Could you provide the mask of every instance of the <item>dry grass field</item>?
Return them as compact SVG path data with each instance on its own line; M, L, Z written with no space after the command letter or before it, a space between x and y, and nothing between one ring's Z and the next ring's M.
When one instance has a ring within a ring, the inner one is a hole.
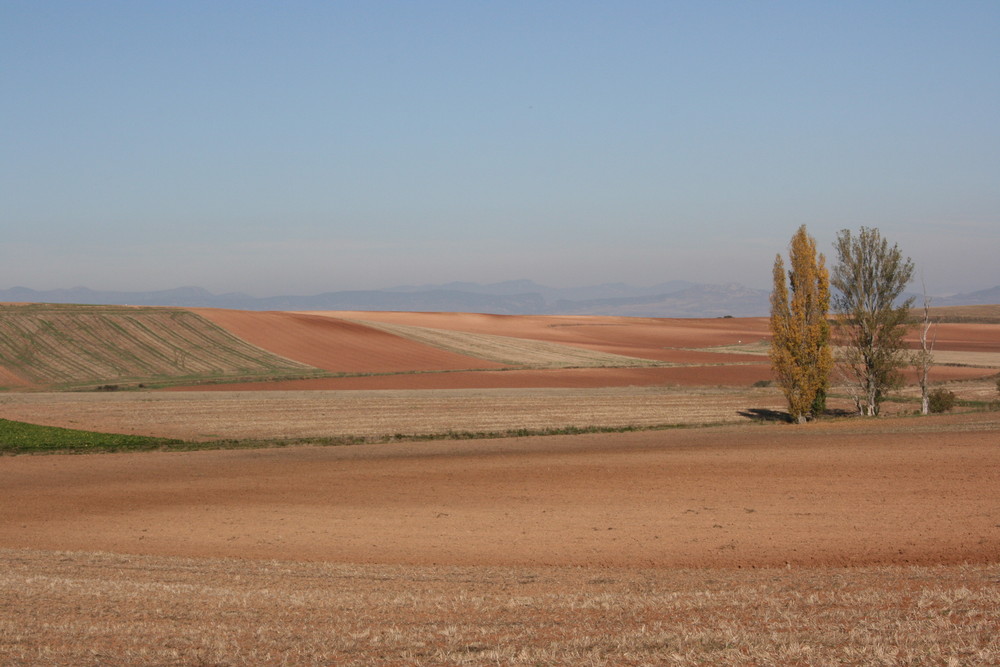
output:
M0 615L0 651L6 665L665 665L989 665L999 663L1000 569L995 565L737 570L444 567L175 558L95 553L0 551L0 590L6 606L22 609L20 616Z
M0 397L0 413L5 418L67 428L199 440L245 439L274 440L352 436L377 438L401 434L427 435L454 432L496 432L598 427L611 428L693 425L748 421L747 409L780 409L784 401L775 389L731 388L614 387L586 389L516 389L320 391L201 391L138 393L18 393Z
M979 323L1000 324L1000 304L992 304L989 305L930 307L930 314L933 319L943 322L959 323L963 322L972 323ZM918 319L922 314L922 310L916 309L913 314L914 319Z
M784 399L777 388L675 387L653 386L595 388L540 388L492 389L233 391L223 385L216 391L127 392L115 393L13 393L0 397L0 417L49 426L200 441L241 439L274 442L356 436L371 439L383 439L398 435L443 436L453 433L502 433L524 431L544 432L565 429L624 429L725 424L745 424L772 416L784 409ZM989 381L965 381L949 385L960 399L985 402L997 396L996 384ZM883 413L889 415L916 411L920 394L915 387L899 393L911 403L885 403ZM846 397L833 397L828 408L849 411L853 406Z
M470 665L853 664L1000 665L1000 412L982 409L995 399L1000 325L982 321L939 324L934 380L981 407L951 415L916 417L913 386L877 420L835 418L797 427L773 421L784 405L776 388L750 386L767 377L766 320L512 317L447 313L250 313L198 310L198 318L251 348L341 377L215 385L196 375L183 391L59 392L36 390L57 381L38 375L35 390L0 393L0 418L85 429L204 440L251 439L262 445L359 435L378 444L0 458L0 665ZM394 441L393 435L673 426L684 428L466 440ZM24 369L4 361L4 377L24 378ZM841 396L830 407L850 408Z

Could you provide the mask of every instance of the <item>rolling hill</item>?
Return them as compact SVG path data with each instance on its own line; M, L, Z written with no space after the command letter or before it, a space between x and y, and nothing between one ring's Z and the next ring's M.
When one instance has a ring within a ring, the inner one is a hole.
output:
M125 384L129 385L308 377L323 375L323 371L251 345L195 313L178 309L112 306L21 305L0 307L0 380L6 386L80 389Z

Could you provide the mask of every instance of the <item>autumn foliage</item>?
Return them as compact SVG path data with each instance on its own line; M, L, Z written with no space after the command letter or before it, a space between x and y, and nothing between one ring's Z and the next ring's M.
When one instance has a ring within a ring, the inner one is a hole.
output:
M773 371L787 399L790 415L795 421L802 422L823 413L833 358L829 343L830 332L827 314L830 299L829 278L823 254L817 254L815 240L808 235L803 224L792 238L789 253L790 270L786 273L784 262L779 253L776 258L773 271L774 287L771 298L770 328L773 336L770 354Z

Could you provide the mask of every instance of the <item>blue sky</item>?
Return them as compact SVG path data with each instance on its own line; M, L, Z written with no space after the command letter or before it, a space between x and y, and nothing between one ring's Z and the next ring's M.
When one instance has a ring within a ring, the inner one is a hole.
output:
M1000 285L1000 2L722 2L185 2L0 0L0 287L154 289L191 285L263 296L463 280L485 282L530 278L556 287L617 281L648 285L674 279L769 288L771 264L803 223L829 256L837 230L872 225L914 259L932 295Z

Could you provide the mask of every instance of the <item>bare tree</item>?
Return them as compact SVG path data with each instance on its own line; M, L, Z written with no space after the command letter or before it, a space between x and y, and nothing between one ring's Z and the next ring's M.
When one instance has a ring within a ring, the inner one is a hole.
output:
M933 350L936 339L936 330L934 330L934 323L930 316L930 306L931 300L926 291L926 287L922 281L923 291L923 314L920 326L920 349L914 352L912 362L917 371L917 378L921 391L921 414L925 415L929 414L929 370L933 362Z
M839 360L860 413L869 416L877 416L887 392L902 385L900 370L909 360L903 349L903 338L907 329L906 321L913 298L897 303L912 277L913 261L904 257L896 245L890 246L877 229L863 227L855 238L848 229L838 234L835 246L840 261L833 271L831 286L837 291L832 300L834 309L837 313L836 330L841 352Z

